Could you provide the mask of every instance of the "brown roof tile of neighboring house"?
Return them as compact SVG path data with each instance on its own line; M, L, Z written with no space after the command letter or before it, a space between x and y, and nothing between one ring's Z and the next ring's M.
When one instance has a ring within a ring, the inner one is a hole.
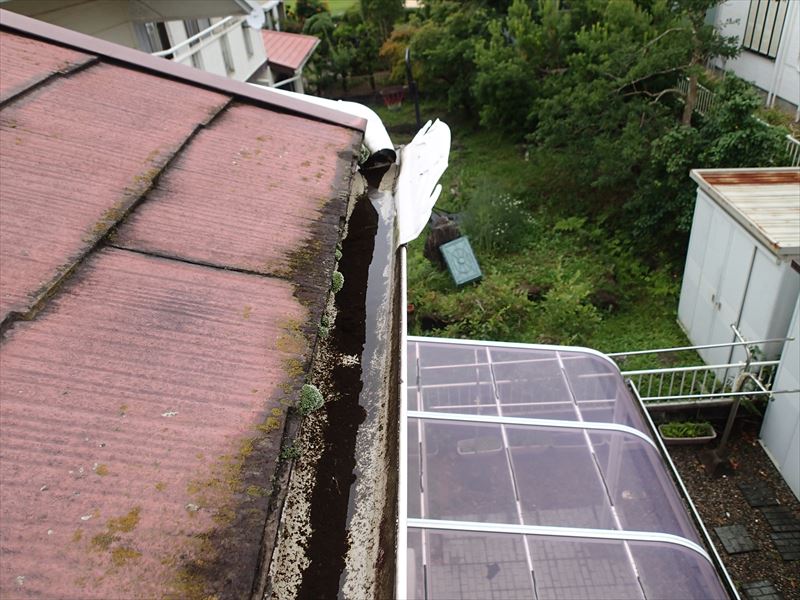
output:
M269 66L281 69L285 69L293 72L304 66L307 61L320 41L317 37L313 36L268 30L261 30L262 35Z
M203 75L195 86L190 75L198 72L0 11L0 320L0 597L110 598L188 596L246 597L269 554L275 532L263 532L280 499L269 496L287 410L308 367L310 346L328 293L334 253L362 131L349 116L336 123L335 112L302 114L302 103L270 105L266 95Z

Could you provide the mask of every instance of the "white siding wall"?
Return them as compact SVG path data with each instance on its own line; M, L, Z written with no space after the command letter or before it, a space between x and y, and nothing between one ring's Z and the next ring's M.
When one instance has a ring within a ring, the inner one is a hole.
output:
M226 35L231 52L234 68L233 72L227 71L223 57L221 40L217 39L199 51L202 63L202 69L208 72L242 81L248 80L256 70L266 62L266 55L260 32L246 27L240 27L245 18L236 18L233 23L230 30ZM166 24L169 35L173 45L177 44L187 39L185 28L182 21L173 21ZM243 35L249 36L254 53L252 57L248 56ZM193 67L191 58L187 57L179 62ZM177 52L181 56L188 51L186 47ZM219 22L221 18L211 19L212 24Z
M53 24L80 32L129 47L137 47L128 9L128 3L117 0L12 0L3 4L3 8Z
M797 106L800 102L800 2L790 2L781 40L781 49L778 54L779 62L744 49L738 58L726 61L718 61L719 67L732 71L742 78L751 82L767 92L774 91L780 98ZM737 35L741 43L744 34L750 5L750 0L730 0L718 6L716 13L716 24L725 35Z
M786 394L776 394L773 401L768 406L761 432L762 443L796 496L800 499L800 391ZM783 351L773 390L800 390L800 300L795 305L794 314L788 335L795 340L787 342Z
M785 336L800 289L800 278L792 269L789 261L780 259L749 234L740 224L702 190L698 188L698 194L679 304L678 319L693 344L700 345L731 342L736 340L729 324L735 323L744 337L751 340L777 338ZM708 364L720 364L743 359L743 351L724 348L700 351L702 358ZM761 348L766 357L775 358L780 352L781 344L771 344Z

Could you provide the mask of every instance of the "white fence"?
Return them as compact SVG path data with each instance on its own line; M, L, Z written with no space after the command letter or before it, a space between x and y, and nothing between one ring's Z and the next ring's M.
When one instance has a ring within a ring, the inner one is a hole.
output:
M697 86L697 95L694 110L700 114L704 115L713 110L715 101L715 93L698 83ZM680 77L677 83L677 87L684 96L688 95L689 87L689 77Z

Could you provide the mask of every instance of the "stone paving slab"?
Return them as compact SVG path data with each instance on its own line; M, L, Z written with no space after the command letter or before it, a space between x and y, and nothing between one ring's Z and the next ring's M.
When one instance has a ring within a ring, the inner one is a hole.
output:
M785 532L771 533L770 536L784 561L800 560L800 531L792 531L790 532Z
M752 484L746 484L740 483L738 486L747 503L752 507L758 507L778 505L779 503L774 490L770 485L760 482Z
M800 531L800 519L794 514L792 510L785 506L770 506L766 507L762 507L761 511L764 515L771 528L775 532L789 532Z
M745 600L784 600L784 596L776 589L771 581L767 580L758 581L744 584L740 587Z
M728 554L735 554L757 550L757 546L747 532L745 527L737 524L732 526L716 527L715 530L723 546Z

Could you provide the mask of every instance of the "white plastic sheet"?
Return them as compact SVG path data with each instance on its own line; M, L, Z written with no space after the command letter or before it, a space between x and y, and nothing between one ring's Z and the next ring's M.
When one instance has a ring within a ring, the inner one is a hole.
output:
M441 192L441 186L438 182L447 167L451 141L451 133L448 125L438 119L434 122L428 121L409 144L402 149L400 156L400 171L395 193L398 234L398 246L412 241L422 232L430 217L431 211Z

